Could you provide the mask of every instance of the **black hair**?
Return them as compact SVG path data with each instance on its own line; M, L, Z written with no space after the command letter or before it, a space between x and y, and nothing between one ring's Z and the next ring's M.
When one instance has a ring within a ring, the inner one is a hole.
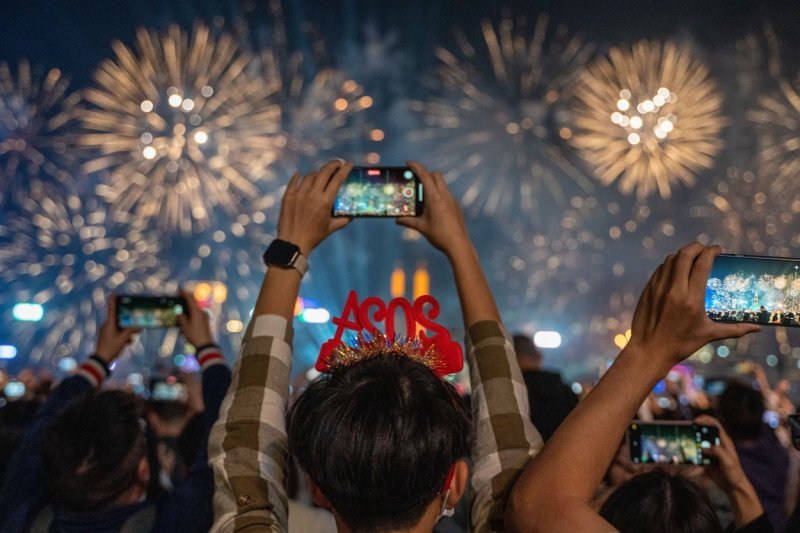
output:
M69 406L57 416L47 430L42 449L46 487L53 503L75 511L93 511L107 507L120 497L135 481L139 462L148 453L140 407L135 397L122 391L106 391L86 395Z
M758 438L763 425L764 402L760 392L741 382L733 380L728 385L719 399L719 413L721 422L733 440L754 440Z
M471 424L469 412L453 386L437 377L429 368L404 356L391 353L375 356L329 374L324 374L311 383L290 410L287 421L290 449L302 467L320 489L344 522L355 532L408 529L416 525L437 494L441 492L450 469L455 462L469 455Z
M532 358L536 361L541 361L542 357L541 353L536 346L530 336L522 334L515 334L513 337L514 350L518 357L528 357Z
M705 491L695 483L682 476L670 474L662 470L657 470L633 477L614 491L601 508L600 515L623 533L647 531L649 533L723 533L722 526Z

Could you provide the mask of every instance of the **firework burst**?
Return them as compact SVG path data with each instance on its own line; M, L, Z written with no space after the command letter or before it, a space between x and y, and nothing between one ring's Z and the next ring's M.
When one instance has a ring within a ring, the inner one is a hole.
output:
M94 75L96 87L85 91L86 107L79 113L84 131L77 139L82 146L93 150L96 156L83 165L86 172L104 171L105 177L97 192L121 212L132 212L138 220L157 219L162 229L179 229L184 234L207 227L217 206L233 214L242 201L258 194L257 181L268 177L265 167L276 158L286 140L280 134L280 109L272 100L278 89L278 80L258 77L249 72L252 56L239 48L237 39L223 31L216 37L204 24L196 24L191 36L174 25L161 35L141 28L137 32L135 51L118 42L112 44L117 58L103 62Z
M575 90L572 144L594 171L596 178L606 186L618 180L620 190L626 194L635 192L639 198L645 198L657 191L662 198L671 198L671 188L677 183L692 187L697 171L711 168L723 145L718 135L727 122L722 113L722 96L709 76L707 67L692 56L688 47L671 42L664 43L641 41L630 49L612 48L606 57L597 60L582 74Z
M758 137L760 174L764 179L774 183L777 188L795 185L800 174L800 95L798 82L792 83L786 79L778 79L778 90L759 96L755 108L747 113L747 119L754 124Z
M28 195L16 202L19 208L12 209L2 230L4 254L0 254L0 277L8 289L2 296L12 302L36 302L46 307L45 319L41 324L27 325L20 333L20 345L30 347L29 360L35 363L51 357L90 353L101 317L97 314L104 308L107 294L112 291L149 292L163 292L167 272L158 262L158 244L154 235L131 227L123 221L114 221L103 202L97 197L84 198L77 195L59 197L40 184L36 184Z
M17 75L13 75L7 63L0 61L0 199L8 190L28 187L32 178L54 178L57 183L68 183L70 176L65 169L66 157L66 137L61 128L73 117L73 107L77 101L77 95L67 96L68 82L57 68L45 72L31 67L28 61L23 60L18 64Z
M593 185L568 160L562 149L563 138L568 133L558 128L564 96L579 68L587 61L591 51L579 37L567 37L563 28L548 33L547 17L541 16L531 32L524 20L504 17L497 27L487 20L482 23L482 39L476 48L463 34L457 34L458 50L454 52L441 48L435 53L440 61L432 84L438 95L425 101L411 102L411 109L419 115L422 126L410 136L410 141L434 146L431 156L456 184L461 193L463 203L489 215L533 212L535 207L545 204L545 198L561 203L569 197L564 190L567 181L587 191Z

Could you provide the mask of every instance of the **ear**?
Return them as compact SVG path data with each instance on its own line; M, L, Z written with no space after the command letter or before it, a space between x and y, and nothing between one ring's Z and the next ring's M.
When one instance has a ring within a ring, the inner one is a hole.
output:
M319 507L332 512L333 509L329 501L318 486L311 477L306 474L305 479L314 504Z
M449 494L445 506L448 508L454 508L462 498L466 491L469 479L469 469L465 461L457 461L455 465L453 477L451 481Z
M146 486L149 482L150 478L150 467L148 458L146 453L141 459L137 467L137 480Z

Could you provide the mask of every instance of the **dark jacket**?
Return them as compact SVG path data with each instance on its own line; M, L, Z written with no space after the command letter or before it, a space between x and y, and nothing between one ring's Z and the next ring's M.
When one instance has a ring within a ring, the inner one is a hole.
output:
M549 439L561 423L578 403L578 398L573 392L570 387L563 383L561 376L557 373L540 370L529 370L523 372L523 378L527 387L531 413L531 421L540 433L545 442Z
M203 365L203 399L205 407L205 424L206 432L203 445L190 469L188 477L171 492L163 494L154 501L88 513L76 513L50 506L44 493L42 442L47 428L59 413L72 402L92 390L105 375L96 380L97 372L96 364L91 373L81 372L64 380L52 393L37 412L11 462L0 497L0 531L7 533L28 531L35 520L40 528L43 522L50 522L49 531L60 532L77 531L110 532L118 531L129 518L136 520L147 513L146 508L152 506L155 510L152 531L172 531L193 532L208 531L212 523L213 474L207 463L206 438L218 416L221 404L231 380L231 371L217 356L211 364Z

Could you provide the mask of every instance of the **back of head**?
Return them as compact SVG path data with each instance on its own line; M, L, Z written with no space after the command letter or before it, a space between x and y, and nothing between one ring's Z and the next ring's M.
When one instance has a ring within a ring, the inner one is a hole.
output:
M753 440L758 438L763 424L764 403L760 392L738 381L731 381L719 399L719 411L720 419L727 431L734 440Z
M518 334L513 336L514 349L517 356L521 361L527 361L531 366L539 367L542 362L542 356L532 339L528 335Z
M623 533L646 531L650 533L722 533L723 529L707 495L699 486L682 476L672 475L660 470L635 476L617 489L606 501L600 511L600 515Z
M44 440L43 453L46 486L53 503L75 511L92 511L104 508L114 503L137 480L137 469L142 458L146 455L147 447L139 406L132 395L119 391L108 391L90 394L72 404L59 414L48 429Z
M345 523L354 531L406 530L417 524L427 508L442 489L451 466L468 455L471 426L470 417L455 389L422 364L401 355L389 353L370 358L322 376L310 384L291 409L288 418L289 447L302 467L319 488Z

